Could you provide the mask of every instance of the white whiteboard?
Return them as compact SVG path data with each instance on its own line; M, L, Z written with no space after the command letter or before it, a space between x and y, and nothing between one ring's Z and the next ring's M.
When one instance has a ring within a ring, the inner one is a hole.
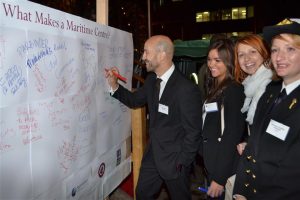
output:
M130 131L131 117L129 109L109 96L107 81L104 76L104 69L108 67L117 66L122 74L130 81L132 77L133 55L133 46L131 34L53 9L26 1L6 1L0 0L0 128L0 199L102 199L111 192L130 171ZM131 88L131 81L123 85L127 88Z

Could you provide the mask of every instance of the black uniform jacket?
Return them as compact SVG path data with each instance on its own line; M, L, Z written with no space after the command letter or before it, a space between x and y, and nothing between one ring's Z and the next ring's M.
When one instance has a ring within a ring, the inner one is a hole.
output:
M272 106L282 87L282 81L279 82L271 82L268 86L266 91L261 98L258 105L255 116L254 121L248 143L239 164L237 174L234 190L234 194L239 194L243 195L249 199L260 200L281 200L285 199L287 200L300 199L300 101L300 85L294 90L277 106Z
M118 99L126 105L132 108L137 107L141 107L147 103L149 114L149 135L150 140L144 154L143 159L147 159L147 153L149 153L149 146L151 145L156 166L161 176L165 179L173 179L178 177L179 173L176 169L177 165L189 166L193 161L198 150L200 142L202 122L201 105L201 95L199 90L196 85L186 78L180 72L175 69L167 83L160 99L159 103L167 108L168 112L167 113L159 112L155 108L153 96L156 78L155 73L149 73L145 81L144 85L135 92L132 93L120 85L120 86L113 96Z

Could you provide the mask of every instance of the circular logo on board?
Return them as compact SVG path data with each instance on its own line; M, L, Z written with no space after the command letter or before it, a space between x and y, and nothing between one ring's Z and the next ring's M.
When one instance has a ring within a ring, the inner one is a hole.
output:
M104 175L105 171L105 163L101 163L99 169L98 170L98 174L100 178Z

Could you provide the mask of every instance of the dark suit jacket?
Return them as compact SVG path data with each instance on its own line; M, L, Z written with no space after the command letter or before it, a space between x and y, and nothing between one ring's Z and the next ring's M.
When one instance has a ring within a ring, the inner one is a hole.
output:
M296 199L300 199L300 115L300 86L293 91L279 104L270 111L273 103L281 90L282 82L271 82L259 102L255 116L251 134L239 165L237 173L237 177L234 190L234 194L240 194L245 196L249 199L261 200L264 199L281 200L286 199L291 200ZM289 127L289 130L284 141L266 132L271 119L276 121Z
M149 127L149 132L151 148L153 152L154 161L161 176L165 179L172 179L177 178L178 174L176 167L179 163L185 166L189 166L192 162L198 150L200 141L202 124L201 107L201 97L200 92L197 86L183 76L180 72L175 69L167 82L159 103L168 106L168 115L159 112L154 108L153 95L155 85L156 77L155 73L150 73L147 77L143 86L133 93L132 93L120 85L120 86L113 96L131 108L138 107L148 104L149 116L150 120ZM146 153L149 153L149 144L145 152L143 159L147 159Z
M240 143L244 134L245 128L245 119L243 115L240 110L242 108L245 96L244 97L243 87L235 82L232 82L229 86L227 86L223 92L223 96L217 99L218 111L212 112L207 113L206 116L203 128L203 153L204 164L208 172L209 180L213 180L219 184L224 186L228 178L235 173L239 157L236 147L236 145ZM221 107L222 103L224 106L224 120L225 126L224 131L221 138Z

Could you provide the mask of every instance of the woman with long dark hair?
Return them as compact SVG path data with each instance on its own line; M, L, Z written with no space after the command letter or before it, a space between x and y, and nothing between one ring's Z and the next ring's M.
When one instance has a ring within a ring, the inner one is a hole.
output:
M243 87L235 81L233 76L234 70L234 43L229 39L220 39L211 44L208 51L207 62L207 66L208 74L206 86L207 90L207 97L203 106L203 134L202 153L204 164L208 174L209 188L207 194L210 198L224 198L224 189L227 179L235 173L237 164L239 157L236 147L236 145L240 143L245 129L245 119L240 111L243 105L244 98Z

